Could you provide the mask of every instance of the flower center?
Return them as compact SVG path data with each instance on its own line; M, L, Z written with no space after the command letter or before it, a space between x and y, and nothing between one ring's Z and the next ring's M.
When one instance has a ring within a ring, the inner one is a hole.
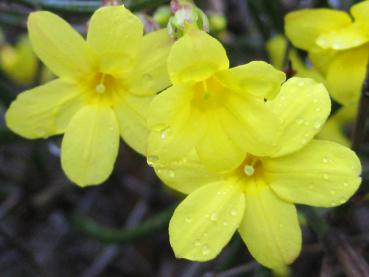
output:
M104 83L106 74L102 74L101 76L100 83L97 84L95 88L95 91L100 94L104 93L106 91L106 87Z
M199 82L194 85L194 89L195 93L192 102L194 106L202 110L205 110L219 107L224 105L226 93L223 93L225 89L218 79L214 77L210 77L209 79Z
M249 164L245 165L243 170L244 172L247 176L251 176L255 173L255 169L253 165L247 165Z
M89 102L99 101L100 103L104 103L111 106L114 102L117 96L121 95L125 90L124 82L119 78L110 74L101 72L96 72L91 75L87 77L83 83L84 91L86 91L86 95Z
M240 169L244 177L251 177L255 175L260 174L262 168L262 164L260 160L260 159L251 155L248 155L244 162L241 166Z

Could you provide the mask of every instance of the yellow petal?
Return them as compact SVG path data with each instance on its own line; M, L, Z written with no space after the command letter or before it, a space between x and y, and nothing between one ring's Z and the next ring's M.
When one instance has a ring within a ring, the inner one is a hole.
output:
M54 14L45 11L31 13L28 19L28 28L30 40L33 48L37 55L50 70L58 76L69 79L76 79L90 70L90 52L86 42L83 39L68 23L61 18Z
M169 76L167 70L167 60L170 49L173 43L167 33L166 29L161 30L150 33L144 36L139 52L137 56L135 65L127 77L129 90L131 93L139 95L153 95L162 90L170 86Z
M210 168L215 171L227 171L235 168L239 166L246 156L246 152L241 148L236 143L232 137L227 135L226 129L227 127L222 124L219 112L218 110L213 113L208 114L207 119L207 127L206 132L203 138L201 139L196 147L196 149L201 161Z
M229 62L224 48L220 42L206 33L202 31L194 29L191 29L181 38L174 44L168 58L168 71L173 84L189 82L198 82L206 79L215 73L229 67Z
M223 127L226 133L240 149L242 149L244 154L245 152L258 156L263 156L270 153L274 148L273 146L275 134L279 125L279 121L275 114L271 111L262 99L255 99L255 97L246 95L239 92L233 92L224 104L225 105L224 109L219 109L218 113Z
M336 142L345 146L350 147L351 141L350 143L349 135L345 133L345 128L348 123L353 123L356 117L357 109L357 104L353 104L355 105L350 105L342 107L332 116L327 120L319 134L318 133L317 138L331 141Z
M126 94L114 103L114 110L117 117L121 135L124 141L137 152L143 155L146 155L146 147L147 143L148 131L146 122L147 118L147 111L153 98L154 97L148 96L137 96L129 94Z
M280 86L285 80L285 75L282 71L277 70L272 66L262 61L256 61L243 65L239 66L220 72L216 75L223 84L232 89L246 94L252 95L263 98L272 98L278 93Z
M318 82L324 84L325 80L323 76L317 71L315 67L310 67L312 68L307 67L305 63L301 59L295 49L291 49L289 56L292 64L292 67L296 72L295 76L298 77L309 78L313 79Z
M288 154L298 150L308 143L319 131L329 115L331 106L329 95L327 91L323 85L318 83L311 79L305 78L293 77L283 84L280 92L274 100L269 102L270 107L280 119L281 123L278 127L278 132L274 135L276 143L274 152L269 155L274 157Z
M137 16L134 15L122 5L118 6L111 6L98 9L93 15L89 24L87 39L88 44L97 52L100 59L100 70L105 73L110 73L117 74L115 72L128 71L133 64L135 58L141 43L142 43L143 31L143 25Z
M348 200L358 188L361 181L359 175L361 172L361 165L359 160L355 153L348 148L332 142L320 140L314 140L305 147L296 153L280 158L263 160L265 177L271 187L279 196L287 201L303 204L325 207L336 206L342 204Z
M352 6L350 11L355 20L356 23L357 21L360 25L361 24L366 27L366 28L369 32L368 13L369 15L369 1L363 1L359 3Z
M369 52L369 48L366 46L356 48L344 51L338 54L331 63L327 75L327 87L333 98L340 103L344 105L357 102L359 99L360 93L366 74Z
M80 186L94 185L102 183L108 178L112 171L117 156L119 145L119 130L116 118L112 109L106 106L100 105L94 106L84 106L72 119L66 130L62 143L61 154L62 167L68 177L74 182Z
M279 268L294 261L298 255L301 249L301 232L298 223L297 213L293 204L282 200L270 190L270 188L260 179L255 179L255 183L250 183L245 198L245 212L239 228L239 232L247 247L254 258L263 265L270 268Z
M219 254L222 249L230 240L237 228L242 218L244 210L244 195L237 187L227 183L214 183L202 187L189 195L176 209L170 222L169 229L170 243L177 258L184 258L196 261L205 261L210 260Z
M189 86L175 85L164 91L154 98L149 110L148 121L148 125L151 132L148 139L148 162L150 163L154 160L160 160L159 163L163 163L179 159L188 154L195 146L206 130L207 126L203 113L198 109L192 108L193 89Z
M29 85L33 82L36 75L37 67L37 59L31 47L29 39L25 36L21 36L20 40L17 43L16 47L7 46L7 45L1 47L0 52L0 67L7 75L11 79L15 82L21 84L27 84Z
M181 159L167 164L154 167L155 171L161 180L167 185L173 189L186 194L189 194L200 187L206 185L210 183L215 182L221 178L219 175L207 169L204 165L200 160L195 150L193 151L185 157Z
M18 95L15 101L12 102L5 116L7 125L11 130L20 135L30 139L46 137L58 134L63 133L71 118L82 106L82 101L78 88L75 84L70 83L57 79L46 84L24 92Z
M283 35L276 35L267 41L266 46L266 47L271 64L278 69L282 70L284 66L284 57L287 46L287 41Z
M338 51L328 48L329 49L324 49L320 47L316 46L311 48L308 54L309 58L309 59L316 69L320 72L325 75L327 72L331 63L335 57L337 55Z
M340 29L351 23L350 17L345 12L327 9L306 9L304 10L300 10L288 13L285 19L285 31L287 36L296 47L306 50L309 50L315 43L317 37L321 34Z
M342 50L356 47L364 44L369 41L369 34L365 32L363 28L357 24L354 23L346 27L339 30L321 34L316 41L317 45L324 49L330 48L336 50Z

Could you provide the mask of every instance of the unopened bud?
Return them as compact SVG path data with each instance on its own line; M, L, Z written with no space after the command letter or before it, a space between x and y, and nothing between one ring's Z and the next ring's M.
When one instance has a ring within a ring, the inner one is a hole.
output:
M173 37L180 37L184 34L186 29L190 26L194 26L199 29L208 32L209 28L209 24L208 19L204 12L197 7L192 3L183 1L179 2L174 0L171 3L172 12L175 14L170 19L167 26L169 34Z
M168 6L163 6L161 7L160 7L155 11L153 15L153 19L162 27L163 27L167 25L172 14L171 8Z

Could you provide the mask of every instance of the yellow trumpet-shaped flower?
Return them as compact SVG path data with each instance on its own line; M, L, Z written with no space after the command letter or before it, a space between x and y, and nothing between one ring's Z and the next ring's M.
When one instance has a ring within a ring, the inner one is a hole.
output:
M166 60L171 44L165 30L161 30L143 36L143 26L139 19L121 5L99 8L91 17L86 41L64 20L49 12L35 12L30 15L28 21L29 36L34 50L38 56L58 78L53 81L20 94L10 107L6 114L6 124L15 132L29 139L41 138L64 133L61 150L61 162L66 175L74 182L81 186L98 184L102 182L110 175L118 152L120 135L134 150L144 154L147 134L146 125L146 109L156 93L170 85L166 70Z
M369 1L364 1L354 5L351 9L351 13L353 20L346 12L327 9L308 9L291 12L285 17L285 30L287 36L295 46L308 51L310 59L316 68L318 68L324 75L326 79L327 88L334 99L340 103L345 105L357 102L359 98L361 88L366 75L366 71L369 57L369 26L367 18L369 11Z
M9 45L5 45L0 48L0 69L3 70L8 77L15 82L20 84L27 85L31 84L34 80L36 74L37 68L37 58L32 49L29 40L26 36L21 36L15 47Z
M234 171L225 172L208 170L200 161L195 150L180 160L155 167L156 172L165 183L172 188L184 193L189 194L175 210L169 225L170 243L177 257L200 261L206 261L215 257L227 243L237 229L251 253L258 262L270 268L281 268L286 264L293 262L300 252L301 244L301 233L294 203L323 207L333 207L344 203L357 189L360 183L361 164L355 153L348 148L333 142L312 139L319 131L330 111L330 101L328 93L323 85L309 79L294 77L284 83L275 99L267 102L268 108L280 118L279 124L271 135L274 139L274 148L267 154L263 156L248 154ZM214 156L219 149L213 148ZM259 142L254 142L257 149Z
M168 58L168 70L173 86L162 92L153 100L149 111L148 124L151 131L148 140L148 162L152 164L159 164L177 160L195 149L201 161L211 168L219 170L235 169L245 158L247 152L257 155L262 155L266 153L272 148L271 139L277 121L267 107L264 100L275 96L281 83L285 80L285 75L264 62L254 62L229 69L229 62L224 48L218 41L202 31L190 28L173 46Z

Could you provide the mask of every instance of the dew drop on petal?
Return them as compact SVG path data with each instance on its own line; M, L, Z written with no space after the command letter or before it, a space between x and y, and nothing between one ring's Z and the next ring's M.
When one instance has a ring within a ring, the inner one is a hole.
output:
M147 157L147 161L148 165L152 167L156 161L157 162L159 159L159 157L155 155L150 155Z
M214 212L214 213L211 214L210 219L211 221L216 222L218 219L218 214Z
M209 255L210 251L209 247L205 244L204 246L203 244L202 250L202 254L205 256Z
M186 216L185 219L186 224L187 223L191 223L192 221L190 217Z
M236 209L232 209L230 213L231 213L232 216L236 216L237 214L237 210Z
M314 124L314 128L319 129L320 128L322 124L321 120L316 120Z
M303 123L303 119L300 118L296 120L296 122L299 126L300 125Z
M197 238L194 242L194 246L196 247L200 247L202 244L202 242L198 239Z

